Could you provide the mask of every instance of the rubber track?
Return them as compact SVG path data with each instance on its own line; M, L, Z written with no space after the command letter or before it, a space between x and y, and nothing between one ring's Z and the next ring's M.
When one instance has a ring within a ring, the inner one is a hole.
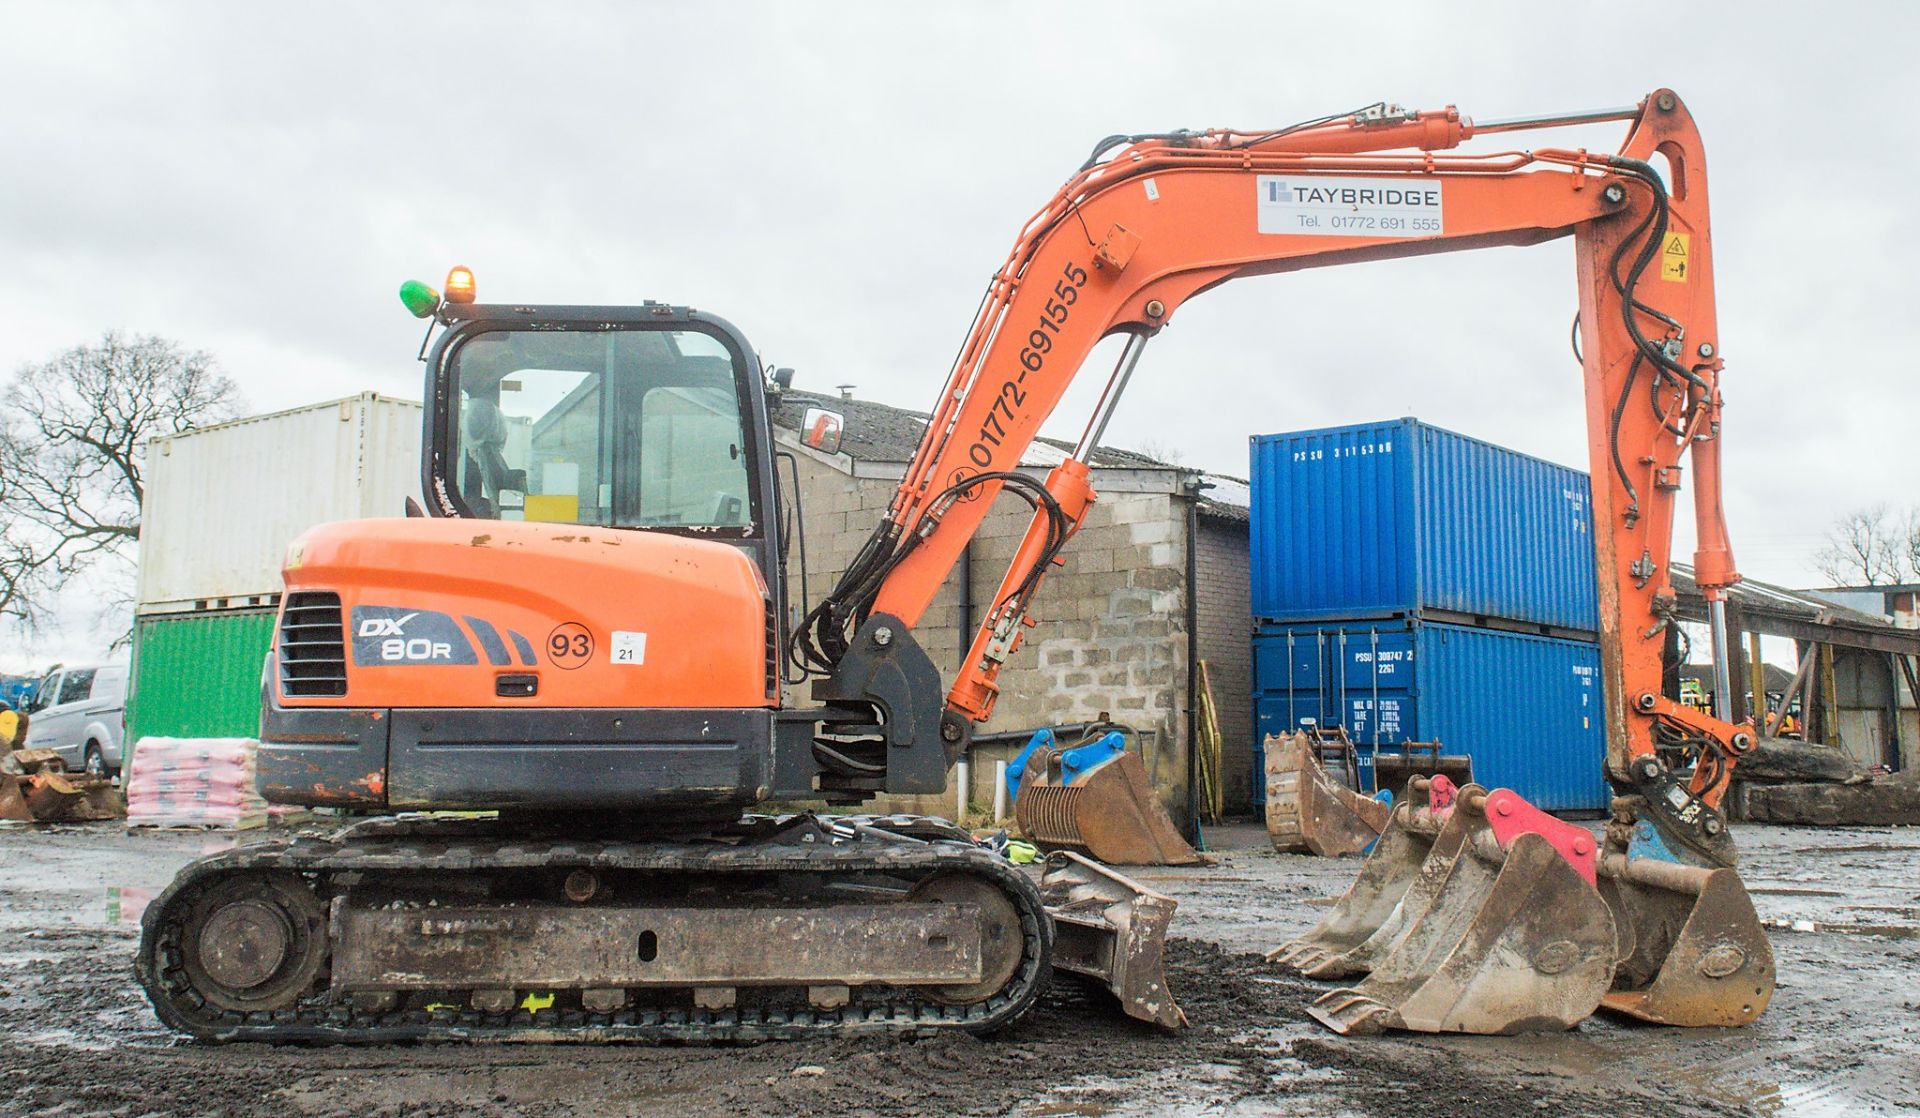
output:
M1049 979L1053 924L1032 881L993 853L962 843L864 840L848 843L722 845L640 842L453 841L383 838L341 842L308 839L245 846L191 862L145 911L135 973L163 1023L198 1040L217 1042L381 1043L426 1040L497 1042L699 1042L798 1038L826 1034L929 1033L950 1029L986 1034L1010 1025L1031 1007ZM984 1002L962 1008L923 1001L902 989L890 1000L828 1010L631 1008L607 1015L562 1008L488 1015L468 1009L405 1010L368 1014L313 994L293 1009L268 1013L210 1012L188 985L180 965L181 913L196 893L229 874L280 870L316 876L363 870L425 874L572 867L637 870L715 876L729 873L880 872L909 876L959 870L988 878L1017 904L1025 940L1021 964L1006 989Z

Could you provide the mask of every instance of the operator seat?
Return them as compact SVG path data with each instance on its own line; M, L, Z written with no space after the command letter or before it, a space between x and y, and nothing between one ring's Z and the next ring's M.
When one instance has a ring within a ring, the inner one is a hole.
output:
M462 476L462 497L476 516L496 519L498 495L501 490L526 491L526 470L510 468L503 453L507 435L507 425L498 404L482 397L470 397L464 402L462 419L465 449Z

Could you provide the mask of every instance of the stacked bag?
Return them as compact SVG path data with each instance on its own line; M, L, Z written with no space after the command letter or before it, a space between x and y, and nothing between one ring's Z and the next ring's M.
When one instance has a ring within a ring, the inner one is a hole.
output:
M196 827L239 829L263 826L268 818L268 805L257 791L255 773L256 740L248 738L187 738L143 737L137 742L126 789L128 827Z

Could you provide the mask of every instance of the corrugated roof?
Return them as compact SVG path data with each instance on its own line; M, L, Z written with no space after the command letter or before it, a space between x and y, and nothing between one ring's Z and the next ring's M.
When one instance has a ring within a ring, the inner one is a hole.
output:
M1891 629L1895 628L1889 618L1848 608L1809 594L1746 578L1730 590L1729 598L1736 606L1817 623L1832 623ZM1691 565L1677 562L1671 565L1675 591L1684 599L1700 597Z
M803 427L806 410L814 406L839 413L846 418L840 451L861 462L903 463L910 461L925 432L929 414L853 397L789 390L769 397L773 424L797 432ZM1250 499L1246 480L1189 469L1145 454L1117 447L1103 446L1095 450L1090 464L1098 468L1182 471L1201 474L1206 484L1200 499L1199 512L1215 519L1246 523ZM1035 468L1049 468L1062 462L1073 446L1067 441L1042 437L1031 446L1020 464Z
M842 414L846 418L841 451L860 461L902 463L910 461L924 434L929 414L857 398L789 390L772 399L774 424L798 432L808 407L819 407ZM1134 469L1177 469L1181 467L1120 448L1097 447L1090 464L1103 468ZM1072 448L1072 443L1042 437L1023 458L1022 466L1049 467L1058 464Z

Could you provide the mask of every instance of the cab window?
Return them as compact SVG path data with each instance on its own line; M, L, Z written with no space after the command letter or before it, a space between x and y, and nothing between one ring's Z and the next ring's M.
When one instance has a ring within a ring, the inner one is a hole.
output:
M89 697L95 675L94 670L80 670L65 673L60 684L58 697L54 702L59 705L83 701Z
M697 331L607 330L496 330L473 335L449 357L458 410L450 431L457 496L467 515L493 519L542 521L630 527L747 529L755 522L736 362L720 339Z

